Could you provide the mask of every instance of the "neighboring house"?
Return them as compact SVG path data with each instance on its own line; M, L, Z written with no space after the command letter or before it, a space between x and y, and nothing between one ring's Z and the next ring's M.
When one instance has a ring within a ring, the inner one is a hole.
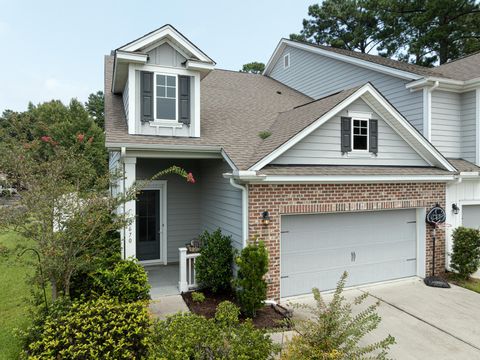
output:
M361 58L365 55L282 40L268 64L264 76L215 69L215 62L169 24L113 51L105 60L105 93L106 145L110 152L110 166L123 171L127 177L111 190L118 192L172 164L184 167L195 175L197 183L192 185L177 177L168 177L154 181L141 192L137 200L128 202L122 210L136 216L122 234L123 257L135 256L145 264L168 264L179 262L179 249L203 231L219 228L232 238L232 245L241 250L250 239L257 237L265 242L270 254L270 268L267 276L269 298L277 299L308 293L314 285L322 290L332 289L345 269L350 272L349 286L413 276L423 277L431 272L432 228L424 222L426 210L438 203L450 210L453 201L463 207L464 217L473 202L463 202L467 183L477 187L478 169L472 162L478 161L478 90L473 97L477 102L472 112L470 80L456 80L447 93L435 69L426 69L377 57ZM460 133L458 142L451 145L452 154L434 142L442 137L421 136L424 129L440 135L444 128L436 125L435 104L446 104L436 100L437 94L451 95L461 105L448 107L458 124L447 131ZM438 233L436 272L445 269L445 236L441 229ZM474 160L471 154L469 125L474 117ZM417 90L424 79L428 90ZM445 156L467 159L448 161Z

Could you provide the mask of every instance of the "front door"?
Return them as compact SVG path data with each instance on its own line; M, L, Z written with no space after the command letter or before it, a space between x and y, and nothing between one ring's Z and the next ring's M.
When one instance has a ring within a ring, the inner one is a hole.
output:
M160 244L160 221L161 217L160 196L160 190L141 190L137 197L136 208L136 230L137 234L136 241L136 253L137 259L141 261L148 260L157 260L161 259Z

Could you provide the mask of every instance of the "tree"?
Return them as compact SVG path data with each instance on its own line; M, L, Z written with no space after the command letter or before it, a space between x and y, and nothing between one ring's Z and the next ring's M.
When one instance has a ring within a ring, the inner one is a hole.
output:
M442 64L473 52L480 50L480 2L473 0L407 0L393 1L383 0L379 2L375 0L372 4L368 3L368 7L376 6L379 10L378 15L383 25L383 31L377 35L381 42L379 48L382 55L387 56L397 56L399 59L421 65L431 66L437 62ZM393 36L384 36L391 33L401 34L397 38Z
M291 39L309 42L366 53L377 50L381 56L397 58L399 60L425 66L432 66L438 63L442 64L473 52L480 50L480 3L475 0L401 0L397 1L383 0L325 0L319 5L311 5L308 9L309 19L303 19L303 28L300 33L290 35Z
M70 296L71 278L87 267L92 261L90 248L101 239L106 237L127 225L132 220L125 215L112 215L124 202L134 200L141 183L114 197L104 190L113 179L107 173L99 177L84 148L95 146L82 134L78 134L76 143L69 147L61 147L51 136L45 135L31 142L19 143L6 143L0 145L0 172L4 172L18 184L19 198L18 205L7 207L0 207L0 226L8 226L27 238L32 239L38 252L45 277L50 283L53 301L61 295ZM182 169L174 166L156 174L154 178L171 173L184 177L188 182L194 182L192 174L188 174ZM37 278L41 285L44 279Z
M108 155L105 146L103 130L98 126L81 103L74 99L67 106L58 101L53 101L47 102L37 105L29 104L27 111L21 112L5 111L0 118L0 142L20 143L31 142L44 136L48 136L60 147L70 147L77 143L77 137L81 134L90 145L77 150L84 152L84 156L92 165L98 176L103 176L107 171L107 163ZM49 150L44 147L38 147L37 149L43 152L44 157L48 155Z
M90 94L86 103L85 102L85 106L87 110L90 115L95 121L98 126L102 129L104 129L104 94L102 91L98 91L95 93Z
M260 62L249 62L251 63L244 64L240 72L244 72L248 73L259 74L263 73L263 72L265 68L265 64Z
M373 10L365 6L365 1L361 0L325 0L321 4L316 4L309 6L308 11L310 18L303 20L303 28L299 34L291 34L290 38L294 40L307 41L320 45L324 45L367 53L374 49L378 41L375 36L379 32L378 21ZM371 1L373 7L374 0Z

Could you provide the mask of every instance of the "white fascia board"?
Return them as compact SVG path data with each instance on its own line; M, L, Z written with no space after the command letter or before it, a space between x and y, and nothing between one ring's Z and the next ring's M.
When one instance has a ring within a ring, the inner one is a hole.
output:
M117 50L115 53L116 55L117 61L121 62L145 64L146 63L148 59L148 55L147 54L126 52Z
M170 25L166 25L158 30L146 35L139 39L131 43L119 48L119 50L130 51L137 51L145 47L166 37L170 37L181 46L196 57L202 61L215 63L214 61L201 51L192 43L172 27Z
M104 145L110 150L118 150L124 148L127 150L139 150L162 151L183 151L200 152L198 153L207 152L215 152L221 154L222 148L219 146L211 146L207 145L203 146L187 145L180 145L152 144L130 143L110 143L108 142Z
M272 56L267 64L264 74L268 76L275 62L274 60L280 55L275 52L282 50L286 45L313 53L345 62L382 73L383 73L407 80L415 80L423 78L423 76L409 72L382 65L350 56L341 54L331 51L326 50L310 45L284 39L282 39L276 49L273 56Z
M214 69L215 67L215 65L211 63L207 63L190 59L186 61L186 68L189 70L198 70L200 71L205 70L210 71Z
M231 168L233 170L238 170L237 166L234 163L225 151L223 148L221 151L221 154L224 159L228 164Z
M438 90L448 91L450 92L461 93L473 90L479 86L480 86L480 78L477 78L465 81L450 79L439 77L426 77L406 84L405 87L413 92L423 89L425 87L432 86L437 82L439 83Z
M267 175L263 178L258 178L258 180L250 180L251 183L257 182L266 183L356 183L399 182L446 182L455 180L455 175L383 175L357 176L353 175L337 176L317 176L311 175L299 176L277 175Z
M152 64L138 65L140 64L132 64L131 67L132 67L136 70L140 71L144 71L157 72L167 74L178 75L195 76L199 76L198 72L190 70L178 68Z
M268 76L273 67L276 63L283 51L286 46L284 40L285 39L281 39L277 45L274 51L268 61L262 74L266 76Z

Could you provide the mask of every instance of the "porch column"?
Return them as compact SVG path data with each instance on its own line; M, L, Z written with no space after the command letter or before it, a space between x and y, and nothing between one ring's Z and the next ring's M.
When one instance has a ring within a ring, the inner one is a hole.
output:
M135 219L136 211L136 200L132 200L125 203L125 212L128 218L132 220L125 230L125 239L124 244L125 248L123 254L127 258L136 256L136 223ZM134 183L136 179L136 157L126 157L123 159L124 167L125 187L124 191L128 190Z

